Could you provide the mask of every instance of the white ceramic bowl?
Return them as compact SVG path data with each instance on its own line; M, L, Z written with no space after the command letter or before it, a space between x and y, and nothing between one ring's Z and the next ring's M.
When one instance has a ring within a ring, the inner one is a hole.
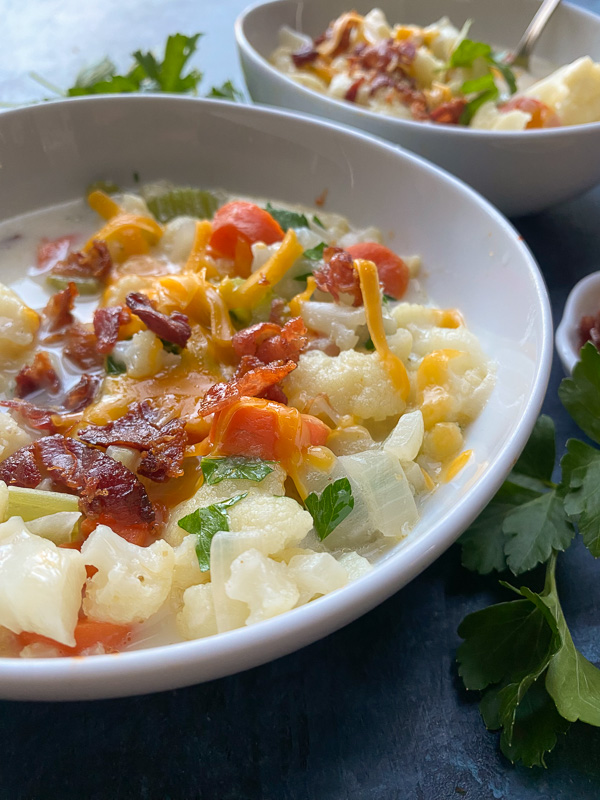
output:
M284 24L313 36L323 32L330 21L351 8L364 13L374 7L382 8L390 22L429 24L446 15L459 27L469 18L475 20L469 35L505 49L515 46L538 6L536 0L378 0L275 0L248 8L236 21L235 32L242 65L251 97L257 102L314 114L362 129L405 147L445 168L478 190L507 215L514 216L539 211L587 190L600 181L600 123L536 131L512 132L479 131L457 126L437 125L386 117L344 101L335 100L299 85L270 65L267 60L278 43L278 32ZM536 54L558 66L586 54L600 61L600 17L562 3L536 46Z
M600 310L600 272L595 272L588 275L577 283L570 292L564 310L562 320L556 331L555 338L556 349L564 369L567 374L571 373L579 358L579 324L583 316L590 315L596 316Z
M0 219L79 197L90 182L106 177L128 187L136 170L142 181L164 179L310 205L327 188L327 209L339 211L357 225L377 224L384 232L389 244L406 253L422 253L429 296L441 305L459 307L488 354L497 362L497 385L481 417L468 429L467 446L474 449L476 459L450 484L442 486L427 505L415 530L367 576L315 602L271 620L203 640L116 655L50 660L0 660L0 696L5 698L66 699L123 696L183 686L243 670L295 650L343 626L394 593L427 566L453 542L495 493L525 444L538 413L547 384L552 352L551 316L545 287L531 254L508 222L470 189L432 165L370 137L298 115L226 103L162 96L110 96L58 102L0 114ZM0 281L15 277L1 273Z

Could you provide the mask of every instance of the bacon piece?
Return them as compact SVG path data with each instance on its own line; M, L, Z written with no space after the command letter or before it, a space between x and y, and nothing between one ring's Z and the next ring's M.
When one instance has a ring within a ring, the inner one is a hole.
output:
M16 396L19 398L24 398L35 392L46 389L53 393L59 392L61 383L57 374L52 365L49 354L44 351L36 352L32 363L24 366L16 376Z
M223 409L245 396L254 397L259 397L289 374L296 366L295 361L276 361L265 365L253 355L243 355L236 374L229 383L215 383L207 392L199 408L200 415L204 416Z
M579 322L578 331L579 342L578 346L580 350L587 341L591 341L597 349L600 348L600 312L596 315L584 315Z
M75 237L71 235L52 240L44 239L39 243L37 250L37 266L39 270L45 272L51 269L58 263L67 258L69 249L73 242Z
M95 397L99 388L102 379L96 375L90 375L86 373L81 378L79 382L68 392L63 401L63 406L65 410L73 413L79 412L91 404Z
M0 464L0 479L9 484L33 488L39 484L44 477L50 477L58 486L76 493L80 499L80 508L88 517L95 518L106 513L123 525L154 523L154 510L143 485L130 470L105 454L78 441L56 435L41 438L32 444L19 450Z
M459 124L461 116L467 104L466 98L455 98L440 105L430 113L431 120L439 124Z
M297 365L300 353L308 342L308 333L301 316L288 321L283 327L273 323L259 323L236 333L232 339L233 348L238 356L253 356L265 364L277 361L293 360Z
M14 410L19 414L27 425L37 430L43 430L55 434L58 430L53 420L53 416L57 413L51 409L46 409L38 407L24 400L2 400L0 405Z
M404 67L411 65L416 57L416 48L413 42L406 40L398 42L390 38L373 45L360 48L358 52L354 51L352 62L365 69L389 74L399 72L405 76Z
M165 414L145 400L131 406L129 412L122 417L104 426L90 426L79 433L80 440L90 444L102 446L117 445L133 448L143 452L139 473L157 482L162 482L183 474L183 460L187 439L184 423L178 419L165 420Z
M353 260L350 254L338 247L327 247L323 252L324 266L314 272L315 281L320 290L330 293L339 303L341 293L351 295L353 299L353 306L360 306L363 302L359 277L353 265Z
M94 240L89 252L78 251L71 253L63 260L57 262L51 269L51 274L58 275L62 277L85 278L92 278L105 283L112 269L112 259L106 243L101 240Z
M310 43L303 46L297 51L291 54L292 61L297 68L305 66L315 61L319 54Z
M365 77L363 76L354 81L345 94L345 99L350 102L356 102L357 94L360 87L365 81Z
M183 348L192 334L187 315L175 310L168 316L157 310L152 302L146 295L136 292L127 294L126 303L129 309L144 322L147 327L160 338Z
M51 333L62 331L72 324L74 320L72 312L74 305L74 301L78 294L78 290L74 282L70 282L66 289L52 295L42 313L45 323L45 330Z
M113 307L99 308L94 313L93 321L94 331L97 339L96 346L98 352L105 354L109 354L113 349L118 339L119 331L120 327L127 324L131 319L131 315L129 309L123 306L111 306Z
M75 320L66 330L64 334L65 343L63 350L63 355L71 361L82 370L89 370L103 365L103 356L98 352L96 336L91 328Z
M37 464L33 449L33 445L29 445L18 450L13 454L4 460L0 462L0 480L9 485L14 485L25 488L35 488L42 480L42 475Z

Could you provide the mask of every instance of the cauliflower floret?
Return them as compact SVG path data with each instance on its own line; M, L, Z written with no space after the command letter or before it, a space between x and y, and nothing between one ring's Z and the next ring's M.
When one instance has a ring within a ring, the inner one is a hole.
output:
M397 390L392 383L377 353L361 353L349 349L336 356L328 356L320 351L310 351L301 355L297 369L293 371L284 383L284 390L290 399L290 404L302 410L317 392L326 394L332 406L339 414L356 416L361 419L383 420L391 416L397 416L404 410L405 404Z
M40 322L39 315L25 304L16 294L5 285L0 283L0 366L7 366L12 360L22 355L33 345Z
M563 125L571 125L588 123L600 120L600 64L594 63L588 55L578 59L572 63L562 67L547 77L532 85L521 94L527 97L531 97L540 101L551 107L558 115Z
M353 581L372 571L374 566L365 558L353 551L340 554L337 559L347 573L348 581Z
M184 537L179 545L174 548L174 568L171 595L176 603L180 602L186 590L191 587L208 582L211 574L207 571L203 572L200 568L196 551L197 535L191 534Z
M36 633L55 640L67 646L75 646L74 632L81 603L81 591L86 578L85 561L81 554L75 550L59 548L51 542L30 533L20 517L12 517L9 521L0 525L0 624L15 633L26 631Z
M304 509L293 499L285 496L275 497L254 493L228 509L229 525L230 531L242 531L254 529L262 530L266 533L279 536L281 543L279 549L296 545L303 540L312 528L313 521L309 512Z
M159 338L148 329L134 334L131 340L118 342L113 351L114 360L124 364L129 377L140 379L150 377L166 367L176 363L180 360L178 356L166 352Z
M300 596L299 590L290 575L288 566L274 561L255 549L250 549L238 556L231 564L231 574L225 585L225 591L230 598L245 603L251 610L246 620L247 625L268 619L289 610L295 606Z
M300 593L297 605L301 605L308 602L314 598L328 593L345 585L348 581L348 575L343 566L330 553L314 553L306 555L295 555L288 562L289 575L296 584Z
M184 639L193 639L202 638L216 634L217 628L212 589L211 584L201 584L189 587L183 595L183 606L177 616L177 627L180 634Z
M53 542L58 545L70 542L72 537L73 531L82 515L79 511L63 511L45 515L34 519L28 520L26 524L29 531L33 534Z
M173 546L180 544L187 532L178 526L178 521L199 508L220 502L239 494L248 493L248 498L255 494L269 496L285 494L284 485L286 474L282 467L277 464L273 464L273 471L260 482L243 479L226 479L215 485L203 484L193 497L180 503L171 510L164 534L164 539ZM235 506L227 510L228 515Z
M173 549L162 539L147 547L141 547L128 542L104 525L99 525L85 542L81 550L85 565L95 566L99 571L87 581L83 605L86 615L93 619L121 624L129 624L144 621L160 609L170 592L173 577L174 559Z
M192 217L185 216L181 216L173 219L165 225L163 235L160 241L160 248L172 262L176 263L185 264L190 254L194 242L196 231L196 224L197 220Z
M0 412L0 460L4 460L22 447L29 445L32 441L31 436L23 429L18 424L8 413Z
M531 118L531 114L518 109L503 112L498 109L494 102L491 101L484 104L477 110L470 123L470 127L483 130L502 130L521 131L525 129L527 124Z

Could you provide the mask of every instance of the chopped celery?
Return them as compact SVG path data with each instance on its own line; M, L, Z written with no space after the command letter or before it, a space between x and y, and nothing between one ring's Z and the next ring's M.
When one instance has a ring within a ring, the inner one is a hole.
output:
M79 511L78 497L72 495L50 491L9 486L8 516L20 516L25 522L34 519L59 512L75 512Z
M178 216L188 216L211 219L219 205L216 197L211 192L190 188L178 188L145 198L150 211L159 222L165 223Z
M60 291L66 288L71 281L75 284L80 295L87 295L96 294L100 292L102 288L102 284L95 278L87 277L75 277L56 275L51 274L47 276L46 281L51 288Z

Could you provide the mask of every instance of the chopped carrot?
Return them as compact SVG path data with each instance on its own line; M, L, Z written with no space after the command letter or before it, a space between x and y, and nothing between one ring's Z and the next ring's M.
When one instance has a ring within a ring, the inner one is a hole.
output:
M296 409L276 402L258 398L243 398L215 415L210 437L216 453L223 455L240 455L278 461L285 465L293 463L296 458L301 457L301 452L311 446L324 445L330 432L330 428L318 419L310 415L302 414Z
M361 242L346 248L353 259L362 259L374 262L377 268L379 279L386 294L396 299L400 299L404 294L408 285L410 274L409 270L403 259L383 245L373 242Z
M85 618L79 618L74 633L76 642L75 646L70 647L44 636L29 632L22 632L18 637L22 647L34 644L46 644L56 648L61 656L79 655L98 645L102 645L107 652L115 652L122 648L128 641L131 633L131 627L107 622L96 621Z
M551 107L536 99L528 97L514 97L499 108L500 112L505 113L514 110L519 110L532 116L526 125L526 129L532 129L556 127L561 125L560 119Z
M284 231L274 218L267 211L252 203L240 201L234 201L225 205L217 211L213 219L213 231L209 242L212 249L227 258L235 259L237 245L240 240L248 246L260 241L266 244L272 244L283 239Z

